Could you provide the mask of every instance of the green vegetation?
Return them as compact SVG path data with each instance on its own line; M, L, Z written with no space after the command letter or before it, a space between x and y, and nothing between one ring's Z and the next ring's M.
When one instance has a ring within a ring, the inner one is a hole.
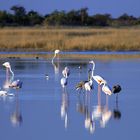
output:
M37 26L35 25L43 26L41 25L48 26L90 26L105 27L109 26L113 27L128 26L140 25L140 18L137 18L133 16L129 15L125 13L119 17L118 18L114 18L110 15L112 14L101 14L89 15L88 13L88 9L87 7L79 9L80 10L72 10L67 12L63 11L58 11L56 10L49 14L44 15L40 15L37 11L32 10L27 12L25 8L23 6L15 5L10 8L11 12L3 11L0 10L0 25L1 27L8 26Z
M55 49L59 49L65 51L85 51L89 50L96 51L140 51L140 29L131 28L127 29L117 29L109 28L105 29L83 28L76 28L72 29L64 28L58 29L54 28L49 29L45 28L3 28L1 29L0 30L0 51L54 51Z

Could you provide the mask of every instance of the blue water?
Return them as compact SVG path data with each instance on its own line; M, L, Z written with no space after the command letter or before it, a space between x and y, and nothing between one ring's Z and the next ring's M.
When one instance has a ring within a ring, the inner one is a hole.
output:
M89 59L83 60L68 59L61 61L61 57L58 61L57 58L53 66L50 59L4 59L0 60L0 86L2 89L6 79L5 69L2 65L3 62L10 61L13 72L14 71L15 75L14 79L20 79L23 83L23 87L20 89L9 89L9 92L15 94L15 96L0 97L0 121L1 139L8 140L29 140L62 139L70 140L74 139L85 140L91 140L95 139L98 140L105 139L112 140L124 139L131 140L140 138L139 133L140 127L139 123L140 109L139 110L140 102L140 93L139 95L140 87L139 85L140 81L139 77L140 69L140 59L121 59L105 60L95 59L96 66L95 69L95 74L103 76L111 87L116 84L121 84L122 90L118 96L112 95L107 97L101 90L100 94L97 84L94 80L94 89L88 93L79 93L75 89L75 85L82 80L87 80L87 70L93 66L88 63ZM62 77L62 71L66 65L68 66L71 72L68 80L68 84L65 91L63 90L60 84L60 80ZM49 79L46 79L45 74L49 74ZM81 69L77 68L81 65ZM104 121L107 116L106 122ZM99 97L101 93L101 97Z

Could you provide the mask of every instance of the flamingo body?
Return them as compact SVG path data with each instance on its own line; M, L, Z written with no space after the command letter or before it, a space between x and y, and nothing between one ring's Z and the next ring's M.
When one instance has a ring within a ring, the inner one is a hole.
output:
M67 78L63 77L62 77L60 82L61 82L62 87L64 88L67 84Z
M17 89L22 88L22 83L19 79L14 81L9 85L9 87L16 88Z
M112 91L114 94L119 93L121 90L122 89L120 85L115 85L114 87L113 85Z
M62 72L63 76L67 78L70 74L70 69L67 67L66 66Z
M103 87L102 85L102 90L105 94L110 95L112 95L112 91L110 87L106 85L108 84L104 83Z

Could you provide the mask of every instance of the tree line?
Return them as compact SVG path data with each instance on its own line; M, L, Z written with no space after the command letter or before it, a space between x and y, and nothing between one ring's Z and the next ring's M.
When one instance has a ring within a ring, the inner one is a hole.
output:
M79 9L80 10L72 10L67 12L63 11L60 11L56 10L49 14L44 15L44 16L40 14L36 11L32 10L28 12L26 10L23 6L15 5L10 8L11 12L3 11L0 10L0 25L1 27L8 26L34 26L38 25L53 26L113 26L111 27L127 26L140 25L140 17L137 18L133 16L131 16L125 13L117 18L114 18L110 15L112 14L101 14L89 15L88 13L88 9L87 7Z

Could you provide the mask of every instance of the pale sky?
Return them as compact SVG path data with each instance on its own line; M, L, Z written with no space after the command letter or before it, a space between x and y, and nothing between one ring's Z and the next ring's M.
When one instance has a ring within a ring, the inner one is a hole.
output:
M14 5L19 5L25 7L25 8L27 11L32 10L34 10L44 15L44 14L48 14L57 9L58 11L64 10L67 12L73 9L77 10L81 8L87 7L89 9L88 13L91 15L94 15L98 13L103 14L109 13L110 14L114 17L117 17L125 13L129 14L127 15L132 15L138 17L140 17L140 0L33 0L35 1L27 0L0 0L0 10L4 10L11 11L8 9Z

